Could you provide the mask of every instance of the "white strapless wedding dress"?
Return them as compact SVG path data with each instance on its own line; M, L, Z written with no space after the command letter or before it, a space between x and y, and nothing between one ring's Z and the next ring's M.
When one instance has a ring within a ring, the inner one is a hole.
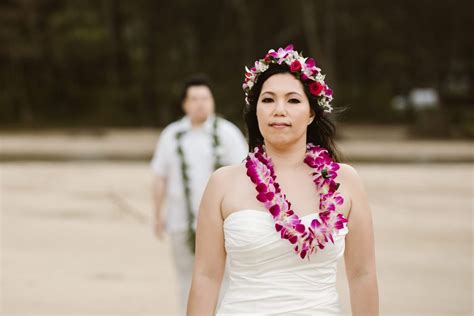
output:
M323 250L318 251L307 258L303 260L294 252L293 247L287 240L283 240L275 230L271 214L267 212L249 209L231 213L224 221L225 246L228 258L228 283L217 312L217 316L238 315L336 315L342 314L336 289L336 279L337 261L343 255L345 246L345 236L348 232L347 226L334 236L334 245L330 241ZM319 215L315 213L300 218L306 226Z

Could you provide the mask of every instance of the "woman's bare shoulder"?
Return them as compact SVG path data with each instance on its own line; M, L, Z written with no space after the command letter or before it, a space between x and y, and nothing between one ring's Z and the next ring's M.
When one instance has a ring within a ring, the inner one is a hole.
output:
M213 209L219 210L222 202L227 192L232 191L233 187L231 186L235 185L236 181L241 173L245 170L245 166L237 165L228 166L222 167L214 171L209 179L203 196L201 202L201 206L205 211Z
M358 171L352 166L348 164L341 163L337 178L336 177L336 182L341 183L341 189L346 195L350 196L351 200L362 198L365 198L366 194L366 190L365 187L364 182Z
M340 163L340 168L337 173L336 181L342 185L342 190L347 194L353 197L359 193L365 191L364 184L363 180L358 171L353 166L344 163Z
M351 165L344 163L339 163L340 168L338 171L338 177L340 181L347 181L352 183L356 183L361 181L361 178L357 170Z
M244 165L232 165L219 168L213 172L208 182L203 198L204 200L212 199L218 201L220 206L227 195L228 196L229 192L235 192L236 186L239 187L240 179L243 177L241 176L246 174L246 170Z
M211 180L215 186L216 185L225 187L231 183L235 182L235 180L240 178L246 175L246 168L244 164L240 164L236 165L225 166L215 170L211 176Z
M246 172L246 168L244 164L238 164L240 165L235 165L225 166L218 169L214 171L213 176L217 177L218 179L223 180L225 181L233 178L237 176L240 176Z

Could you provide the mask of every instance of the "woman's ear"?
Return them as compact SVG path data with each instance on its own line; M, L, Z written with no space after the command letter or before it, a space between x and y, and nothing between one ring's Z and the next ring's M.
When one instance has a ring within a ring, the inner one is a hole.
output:
M310 118L309 116L308 124L306 125L310 125L313 121L315 117L315 112L311 109L310 114Z

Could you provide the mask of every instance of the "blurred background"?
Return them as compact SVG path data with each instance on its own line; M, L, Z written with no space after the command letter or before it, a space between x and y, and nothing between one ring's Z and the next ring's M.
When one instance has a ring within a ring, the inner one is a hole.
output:
M217 112L243 129L243 69L271 49L294 44L296 49L314 58L327 76L326 81L335 92L334 106L346 110L335 116L338 144L347 161L355 166L365 181L374 217L381 310L382 315L471 315L473 311L472 272L474 184L474 118L473 1L407 1L342 0L254 1L245 0L205 1L137 1L7 0L0 2L0 89L1 315L177 315L176 284L168 241L155 240L152 231L151 171L148 164L162 128L183 115L178 102L183 80L195 73L207 73L214 83ZM339 285L345 312L351 312L342 261Z

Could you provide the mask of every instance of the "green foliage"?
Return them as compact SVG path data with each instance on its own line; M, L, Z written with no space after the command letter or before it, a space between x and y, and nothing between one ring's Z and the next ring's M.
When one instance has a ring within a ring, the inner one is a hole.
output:
M327 74L327 82L335 89L335 105L349 107L340 119L361 122L402 122L407 117L391 109L390 102L394 95L408 93L410 89L420 86L433 86L443 95L449 95L447 88L452 73L469 77L468 88L461 94L470 100L473 82L468 70L471 65L472 42L467 31L472 29L472 3L466 0L453 2L427 1L317 0L282 1L213 0L202 2L186 0L167 2L149 0L133 1L104 0L98 1L66 1L56 0L30 1L10 0L0 4L0 63L2 70L0 77L4 88L0 92L0 123L4 126L80 125L99 126L163 126L180 115L178 100L183 79L196 72L208 73L214 81L218 112L240 124L243 99L241 88L244 65L249 65L269 49L292 43L306 54L315 56L318 63ZM465 113L466 106L457 108L456 112ZM464 115L452 114L453 121Z

